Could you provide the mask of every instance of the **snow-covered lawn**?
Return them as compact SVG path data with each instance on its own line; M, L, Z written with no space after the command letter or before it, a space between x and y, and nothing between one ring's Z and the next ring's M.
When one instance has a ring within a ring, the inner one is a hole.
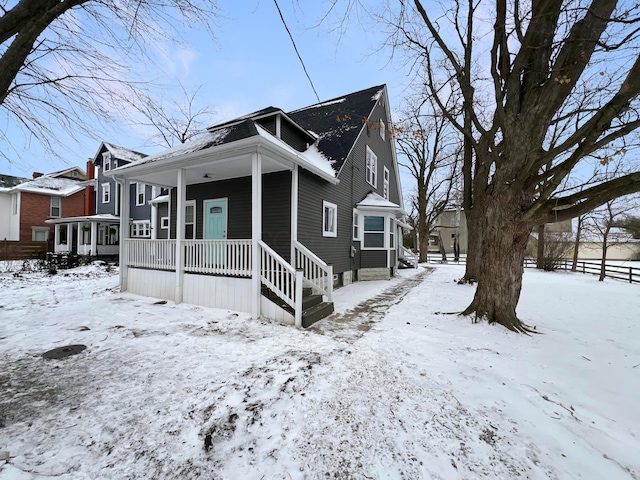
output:
M117 276L93 265L50 277L40 273L0 273L0 451L9 452L9 461L0 460L0 479L106 479L147 478L270 479L468 479L481 478L640 479L640 286L571 273L526 272L518 314L542 335L524 336L444 312L460 311L472 299L473 287L453 283L464 272L461 266L439 265L431 272L402 270L401 277L387 282L361 282L336 291L336 316L306 331L250 319L248 315L181 304L155 304L156 300L118 292ZM62 360L43 360L43 351L70 344L87 344L85 352Z

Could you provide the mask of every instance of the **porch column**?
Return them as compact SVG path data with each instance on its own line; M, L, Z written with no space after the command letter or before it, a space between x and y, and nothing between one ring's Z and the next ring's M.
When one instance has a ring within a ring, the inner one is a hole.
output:
M60 251L59 244L60 246L60 224L55 224L54 227L54 252L57 253Z
M252 318L257 319L260 315L261 288L260 273L260 250L258 242L261 238L262 230L262 190L261 167L261 156L257 151L252 158L252 255Z
M184 220L186 196L186 169L179 169L177 173L177 199L176 222L175 265L176 276L175 291L175 303L181 303L183 299L184 265L183 254L183 241L185 234L185 225Z
M119 257L120 271L120 283L121 291L126 291L128 288L127 282L129 257L129 246L128 242L130 237L129 219L130 205L130 181L125 178L122 182L122 187L120 190L120 233ZM107 226L107 231L111 227Z
M94 256L97 256L98 252L97 251L97 223L95 222L91 222L90 225L90 254Z
M151 216L150 221L151 223L150 227L151 235L151 239L154 240L158 238L157 233L157 203L151 203ZM152 186L151 191L151 200L155 199L157 195L157 187Z
M77 253L78 255L82 254L86 254L85 253L83 248L81 254L81 245L83 240L82 237L82 223L78 221L77 227L77 231L76 235L77 239Z
M296 264L295 243L297 239L298 197L298 192L299 176L298 165L294 165L292 172L291 183L291 256L290 264L295 268L299 268Z
M69 253L72 251L72 247L73 227L73 223L68 223L67 226L66 234L67 238L67 244L66 248Z

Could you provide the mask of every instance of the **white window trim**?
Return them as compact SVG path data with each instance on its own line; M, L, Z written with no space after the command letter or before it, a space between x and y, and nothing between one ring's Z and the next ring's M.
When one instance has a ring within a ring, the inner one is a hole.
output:
M132 222L131 237L140 238L150 238L151 228L149 220L137 220Z
M143 206L145 203L146 194L145 196L146 185L144 183L136 183L136 206Z
M160 221L161 227L161 229L169 229L169 217L167 216L163 216L165 217L161 217Z
M362 227L362 235L361 250L388 250L389 248L388 239L389 237L387 229L387 225L389 216L382 213L366 212L368 213L363 214ZM381 217L384 219L383 224L383 231L365 231L365 216L377 217ZM365 246L365 241L366 233L379 234L383 234L383 245L380 247L369 247Z
M356 241L360 241L360 233L359 214L358 212L355 208L353 211L352 232L352 239Z
M101 186L101 199L103 204L110 203L111 197L110 193L110 188L111 184L109 183L103 183Z
M50 217L55 218L60 218L62 215L62 204L61 197L54 196L50 196ZM58 209L58 214L56 215L53 214L53 210L54 206L53 203L54 199L58 199L58 205L56 206Z
M373 151L369 146L366 146L365 163L366 161L366 181L375 188L377 188L377 157Z
M103 171L107 171L111 170L111 166L112 156L110 152L105 152L102 154L103 160Z
M387 167L385 165L384 169L383 180L383 197L387 200L389 200L390 178L390 173Z
M380 136L384 142L386 139L386 125L383 119L380 119L379 121L380 129L379 127Z
M396 248L396 243L398 239L396 224L395 219L393 218L389 218L389 230L388 235L389 241L389 245L388 245L390 250L395 250ZM393 243L392 241L393 238Z
M196 237L197 214L196 207L196 200L190 200L185 202L184 207L185 208L184 217L185 235L185 239L195 239ZM193 222L186 222L186 210L188 206L193 206ZM192 234L191 238L186 237L186 225L193 225ZM203 205L207 202L205 201ZM202 217L205 218L207 217Z
M337 205L331 202L323 201L322 229L324 237L337 237ZM333 212L333 228L329 230L325 228L327 220L326 214L328 210Z

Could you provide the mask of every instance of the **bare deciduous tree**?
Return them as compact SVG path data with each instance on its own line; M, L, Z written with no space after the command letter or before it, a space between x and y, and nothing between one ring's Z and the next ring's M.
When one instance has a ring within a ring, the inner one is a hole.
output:
M433 109L433 105L426 102L421 105L408 108L402 119L393 126L393 134L400 152L400 164L409 171L415 181L416 192L412 203L419 246L419 261L424 263L427 259L429 236L433 229L434 221L450 204L459 177L458 158L460 152L459 139L452 137L448 122Z
M387 23L394 27L392 45L413 54L420 64L425 87L449 121L465 137L465 207L470 239L478 239L477 253L471 252L478 284L473 301L462 313L501 324L515 332L531 331L515 315L522 284L524 254L530 233L536 225L574 218L622 195L640 191L640 174L637 165L619 176L591 182L581 180L581 168L598 160L605 166L615 154L623 155L636 142L629 137L640 125L640 47L638 39L639 6L613 0L551 0L527 2L516 0L459 0L441 5L440 13L432 3L428 14L421 0L398 0L398 8L386 10ZM461 98L453 109L450 102L452 92ZM490 16L493 29L486 28ZM478 22L480 8L483 19Z
M207 106L198 106L197 96L200 88L189 92L184 86L180 84L182 94L179 99L154 99L148 96L143 96L131 106L142 115L143 120L137 122L152 129L155 133L149 138L149 142L155 145L171 148L178 143L182 144L200 135L206 131L206 127L211 126L213 118L215 114L214 110Z

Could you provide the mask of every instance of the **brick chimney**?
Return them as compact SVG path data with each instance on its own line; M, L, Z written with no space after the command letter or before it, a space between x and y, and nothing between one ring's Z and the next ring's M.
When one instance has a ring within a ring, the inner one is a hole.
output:
M32 176L34 180L35 179L43 176L44 174L40 172L33 172Z
M87 216L95 214L95 205L94 194L95 190L93 185L87 185L85 189L84 196L85 194L84 203L84 214ZM86 176L87 180L93 180L95 172L94 165L92 159L89 159L86 164Z

